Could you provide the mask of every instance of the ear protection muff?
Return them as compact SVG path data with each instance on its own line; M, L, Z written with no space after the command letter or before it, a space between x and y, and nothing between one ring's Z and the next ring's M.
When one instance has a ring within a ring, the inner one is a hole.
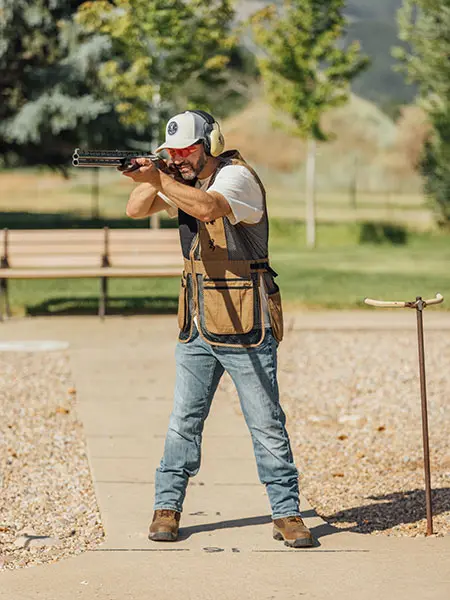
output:
M205 149L206 153L214 157L218 156L224 151L225 143L223 135L220 130L220 126L210 114L205 111L199 110L191 110L190 112L200 116L205 120L204 131L204 135Z

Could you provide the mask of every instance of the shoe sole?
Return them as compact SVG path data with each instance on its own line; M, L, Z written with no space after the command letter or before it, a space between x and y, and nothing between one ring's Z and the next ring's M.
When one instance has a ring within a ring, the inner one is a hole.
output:
M281 532L274 531L273 538L278 541L284 541L284 544L289 547L300 548L309 547L313 547L314 543L312 538L298 538L294 540L290 541L285 539Z
M157 532L153 533L149 533L148 538L153 541L176 541L178 536L176 534L169 532Z

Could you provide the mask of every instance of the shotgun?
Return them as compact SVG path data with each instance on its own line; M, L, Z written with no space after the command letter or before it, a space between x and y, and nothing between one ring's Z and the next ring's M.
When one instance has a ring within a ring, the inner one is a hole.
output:
M76 148L72 156L72 165L76 167L114 167L121 171L130 171L138 169L140 165L134 163L133 159L140 158L147 158L153 161L158 168L162 171L172 175L176 174L174 166L169 166L162 158L155 154L149 152L129 151L113 150L115 151L93 150L83 150Z

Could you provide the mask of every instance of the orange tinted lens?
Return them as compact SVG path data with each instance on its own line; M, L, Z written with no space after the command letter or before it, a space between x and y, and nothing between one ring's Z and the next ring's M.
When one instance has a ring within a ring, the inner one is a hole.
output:
M197 149L197 145L192 145L190 146L185 148L179 149L167 149L167 151L171 158L174 159L176 155L182 157L180 158L185 158L191 154Z

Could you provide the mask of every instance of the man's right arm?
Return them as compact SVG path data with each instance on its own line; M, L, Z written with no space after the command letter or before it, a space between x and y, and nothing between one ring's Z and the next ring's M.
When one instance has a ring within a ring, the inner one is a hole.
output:
M142 183L134 188L131 193L126 208L126 213L128 217L136 219L148 217L156 213L169 208L168 204L159 196L157 195L157 191L150 183Z

